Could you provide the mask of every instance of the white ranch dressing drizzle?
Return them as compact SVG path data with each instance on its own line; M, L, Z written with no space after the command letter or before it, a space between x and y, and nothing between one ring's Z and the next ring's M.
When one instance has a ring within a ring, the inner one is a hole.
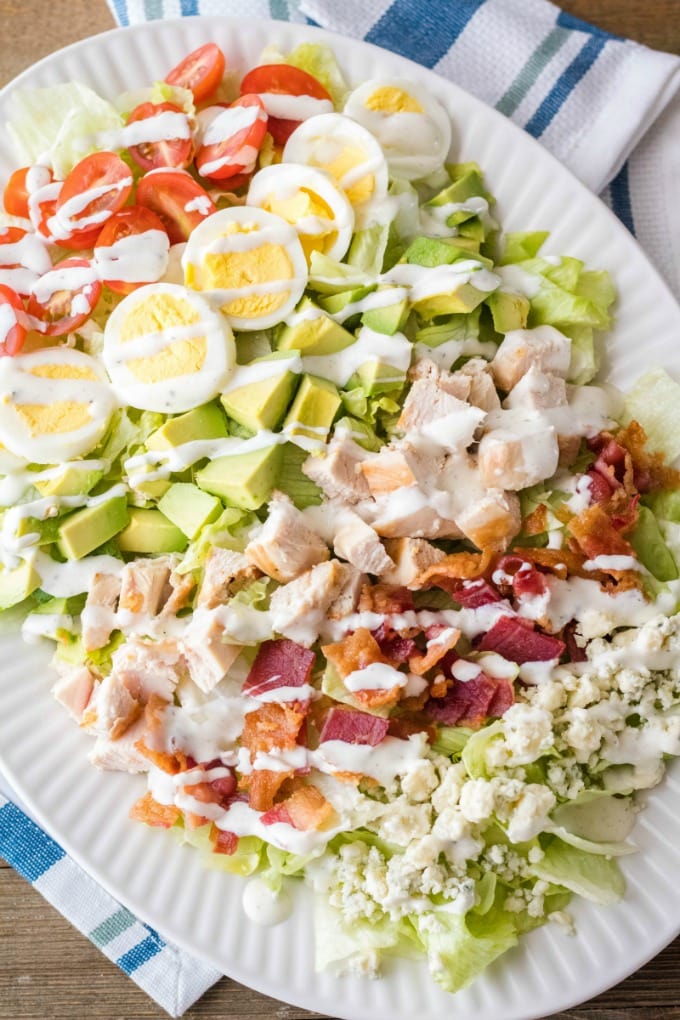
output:
M364 690L381 691L389 691L396 687L404 688L408 681L408 675L384 663L375 662L362 669L355 670L343 678L343 683L347 690L354 692Z
M276 118L297 121L303 121L315 116L334 112L333 103L329 100L316 98L308 95L295 96L282 93L258 93L259 97L263 104L268 115Z
M116 181L90 188L72 197L63 203L49 219L47 223L47 228L52 237L59 239L67 238L71 233L101 224L109 218L112 212L107 208L97 209L88 216L82 216L78 215L92 203L112 193L117 193L133 185L133 179L131 175Z
M478 290L484 292L493 292L499 285L500 281L498 276L484 267L481 263L473 259L465 259L451 264L433 267L427 267L405 263L396 265L379 277L379 281L406 286L410 291L410 299L413 303L441 294L453 293L469 282Z
M286 920L292 912L293 902L288 890L282 889L275 893L263 879L256 877L251 879L246 883L242 896L243 910L248 919L259 925L266 926L273 926Z
M127 124L117 129L92 133L83 140L84 145L103 150L116 150L149 143L191 138L191 128L186 114L179 111L166 110L147 118Z
M393 377L384 381L402 382L411 362L412 349L410 343L401 332L388 337L363 325L354 343L335 353L321 356L303 356L302 361L305 372L315 375L321 375L341 387L345 385L360 367L369 363L380 362L397 370Z
M69 597L86 592L91 588L96 575L105 573L119 575L122 571L124 565L123 561L107 555L89 556L79 560L74 560L58 563L45 553L38 551L33 561L34 568L41 578L41 589L54 597Z
M494 267L494 272L501 278L501 285L499 289L504 292L518 293L530 299L536 296L540 292L542 284L541 277L527 272L517 265L509 264L507 265Z
M140 234L121 237L108 247L95 247L93 261L99 277L105 280L113 280L131 284L155 282L163 277L168 267L169 239L164 231L151 229Z
M393 305L407 298L408 290L404 287L394 287L377 290L356 301L348 303L339 311L328 316L340 325L353 315Z

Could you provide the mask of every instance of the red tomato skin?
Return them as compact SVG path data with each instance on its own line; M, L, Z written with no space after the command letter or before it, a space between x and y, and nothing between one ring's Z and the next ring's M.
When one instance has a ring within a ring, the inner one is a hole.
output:
M109 219L102 230L95 246L95 253L98 248L111 247L117 241L127 236L136 235L152 230L158 230L167 233L164 223L152 210L140 205L134 205L121 210ZM111 291L125 295L144 285L144 283L131 283L123 281L105 279L104 282Z
M29 215L28 200L28 190L26 184L26 177L31 167L24 167L16 170L9 177L3 193L3 200L5 211L10 215L28 219Z
M204 188L186 171L169 169L152 171L140 179L137 188L137 202L156 213L160 218L172 244L180 243L187 240L192 230L208 216L217 211L216 207ZM186 205L197 199L200 200L206 212L199 209L186 210Z
M196 168L203 177L202 168L222 159L233 149L235 154L245 146L254 148L259 152L268 129L268 119L261 99L255 95L243 95L228 108L249 107L258 106L260 113L257 119L248 127L242 129L223 142L201 146L196 155ZM218 182L251 172L245 164L227 164L206 177Z
M190 89L193 93L195 102L201 103L211 96L217 89L223 77L226 65L226 61L222 50L214 43L208 43L194 50L169 72L165 79L166 83Z
M18 294L8 286L0 285L0 305L9 304L15 311L16 324L9 329L0 343L0 357L13 356L19 353L24 343L27 331L22 319L24 315L24 305Z
M190 164L193 157L194 147L192 137L142 143L129 147L130 155L139 166L145 171L167 167L172 168L185 168ZM184 113L177 105L165 102L156 104L148 102L137 106L128 117L128 124L150 119L165 112Z
M245 75L240 86L241 95L248 93L263 94L267 93L284 94L295 96L307 95L314 98L332 101L331 96L318 80L303 70L286 64L269 64L255 67ZM301 122L294 120L270 116L268 129L275 143L282 146Z
M96 278L76 292L66 291L56 291L45 304L38 300L34 294L29 297L27 310L28 314L41 322L40 332L48 336L60 336L65 335L84 323L89 318L97 303L101 294L102 286L101 282ZM76 293L84 292L85 286L89 286L90 292L87 296L89 308L88 312L83 312L63 315L58 318L51 318L52 313L60 310L59 306L60 302L54 299L60 294L70 295L70 299L66 296L62 301L68 301L69 313L72 301ZM72 257L64 260L54 266L54 270L70 268L91 266L91 262L85 258Z
M93 189L110 185L109 189L103 194L95 197L78 213L70 217L68 222L77 224L81 220L87 220L96 214L106 213L102 220L79 229L74 225L66 237L54 240L59 246L71 249L82 249L92 247L107 219L125 205L132 191L132 178L130 169L116 153L103 151L93 153L79 162L66 177L55 204L56 216L67 207L67 203ZM45 222L50 217L44 216Z

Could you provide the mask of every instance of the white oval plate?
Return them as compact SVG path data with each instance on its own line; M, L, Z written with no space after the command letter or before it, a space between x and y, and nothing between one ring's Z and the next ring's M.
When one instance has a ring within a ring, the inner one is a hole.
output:
M469 1020L530 1020L584 1001L622 979L653 956L678 933L680 913L680 812L680 780L674 770L650 799L633 835L641 853L622 862L629 888L624 902L608 909L576 901L577 937L569 937L553 924L533 932L470 988L452 997L437 988L422 964L401 960L389 965L382 981L314 973L311 901L302 888L292 918L269 930L248 923L241 909L242 880L200 867L197 853L177 845L171 837L128 820L128 808L140 793L139 778L96 772L85 759L91 741L73 725L51 697L47 649L25 646L16 634L0 640L0 766L46 828L84 868L124 904L171 939L250 987L300 1006L348 1020ZM655 362L680 371L680 309L631 236L602 204L535 141L478 100L416 64L369 45L300 25L213 17L154 22L112 32L72 45L32 67L0 94L0 123L7 119L13 90L78 79L108 97L159 78L195 46L213 39L225 49L230 67L242 72L257 61L263 46L274 43L285 52L305 40L328 41L352 84L378 75L410 77L426 86L449 111L455 125L453 152L458 160L478 160L498 201L498 216L505 229L551 229L548 251L574 255L612 272L620 297L612 339L610 380L625 385ZM0 142L0 177L4 178L16 164L4 138Z

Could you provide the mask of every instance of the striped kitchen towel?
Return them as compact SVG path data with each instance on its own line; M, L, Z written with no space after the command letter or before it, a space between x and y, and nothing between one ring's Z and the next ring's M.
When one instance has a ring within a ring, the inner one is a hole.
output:
M123 25L159 18L193 15L235 15L307 22L387 48L427 66L500 110L538 139L594 191L605 200L637 238L674 291L680 298L680 58L616 37L571 16L545 0L342 0L170 0L107 0L116 18Z
M153 929L139 921L92 879L19 807L0 794L0 855L51 904L172 1016L180 1016L221 976L218 971L167 942Z

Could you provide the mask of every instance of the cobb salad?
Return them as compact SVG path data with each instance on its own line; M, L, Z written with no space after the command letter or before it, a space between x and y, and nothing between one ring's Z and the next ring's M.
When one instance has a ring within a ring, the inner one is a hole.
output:
M579 894L605 906L625 894L618 858L634 851L635 793L661 781L667 756L680 754L678 571L678 438L672 429L680 388L661 368L649 371L626 397L594 381L615 295L608 275L568 255L543 254L546 233L502 234L480 166L448 162L456 127L434 97L406 79L378 79L350 88L329 49L310 43L286 55L271 49L254 69L231 68L213 42L191 54L162 81L111 101L76 83L17 94L9 130L21 164L5 186L0 246L0 618L32 640L54 641L55 696L93 740L92 764L146 776L130 816L197 847L208 864L245 877L245 911L258 922L282 919L296 881L309 882L316 894L317 965L376 975L385 956L424 954L434 979L451 993L465 986L531 928L551 920L570 930L569 900Z

